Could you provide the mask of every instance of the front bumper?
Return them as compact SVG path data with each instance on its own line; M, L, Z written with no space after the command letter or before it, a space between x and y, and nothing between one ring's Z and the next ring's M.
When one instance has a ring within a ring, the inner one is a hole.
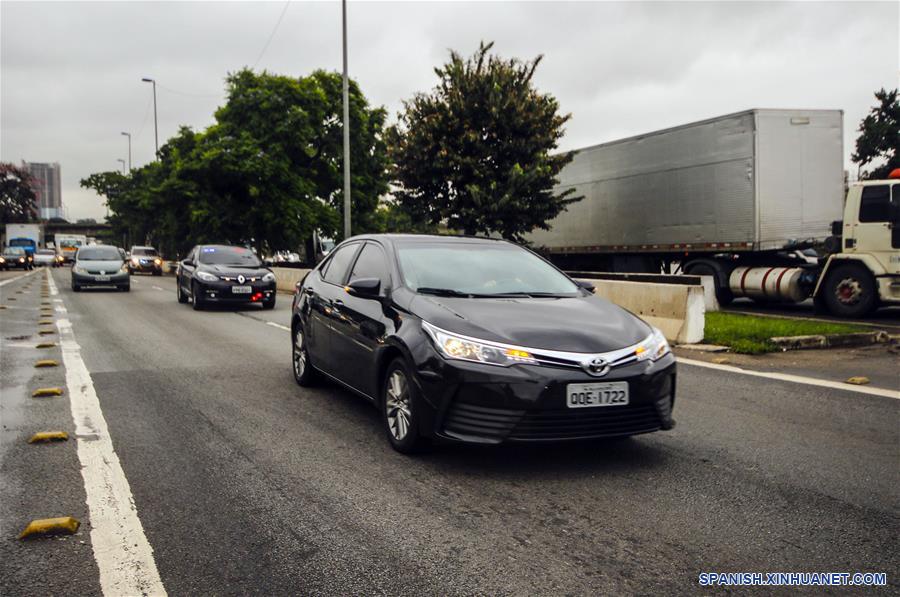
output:
M128 265L131 272L150 273L162 272L162 264L156 264L152 261L146 263L142 262L134 263L132 260Z
M0 267L7 269L15 268L20 269L27 269L31 267L31 263L27 261L21 261L17 260L6 260L4 263L0 264Z
M72 279L73 283L82 286L126 286L130 284L129 274L126 272L118 272L111 274L102 274L83 273L72 271Z
M495 444L506 442L547 442L628 436L673 428L675 423L671 415L675 397L676 367L672 353L655 362L640 362L614 369L602 378L593 377L580 370L533 365L502 367L445 359L429 348L433 355L418 366L417 381L424 402L422 430L439 439L468 443ZM586 408L569 408L566 403L566 386L570 383L598 383L624 380L629 386L629 405Z
M212 303L253 303L274 300L276 292L276 282L238 284L224 281L215 282L198 282L197 291L202 297L204 301ZM252 289L249 293L234 293L233 287L248 286Z

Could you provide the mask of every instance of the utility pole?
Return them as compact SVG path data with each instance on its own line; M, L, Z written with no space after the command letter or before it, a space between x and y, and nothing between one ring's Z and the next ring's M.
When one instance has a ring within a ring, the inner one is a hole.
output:
M351 236L351 198L350 165L349 96L347 42L347 5L346 0L342 0L343 48L343 82L342 86L343 104L343 144L344 162L343 166L344 178L344 210L344 223L343 230L345 239Z
M156 83L155 79L149 78L142 78L142 81L145 82L152 83L153 89L154 122L155 140L155 159L158 159L158 152L159 148L158 143L158 132L157 109L157 104Z
M127 132L121 132L121 135L128 137L128 171L131 172L132 168L132 161L131 134Z

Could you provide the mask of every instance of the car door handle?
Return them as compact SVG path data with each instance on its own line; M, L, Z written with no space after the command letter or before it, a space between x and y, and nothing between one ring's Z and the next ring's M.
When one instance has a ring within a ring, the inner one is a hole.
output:
M336 306L340 307L344 306L344 305L343 301L339 299L335 299L333 302L333 305Z

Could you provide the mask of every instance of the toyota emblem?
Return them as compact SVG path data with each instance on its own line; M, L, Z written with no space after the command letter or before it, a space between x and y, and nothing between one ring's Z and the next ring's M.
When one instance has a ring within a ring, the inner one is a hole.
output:
M241 284L243 284L245 281L246 280L244 276L242 275L238 275L237 277L237 281Z
M593 376L600 377L604 376L610 371L610 366L607 360L601 357L596 357L588 361L582 362L582 368L589 374Z

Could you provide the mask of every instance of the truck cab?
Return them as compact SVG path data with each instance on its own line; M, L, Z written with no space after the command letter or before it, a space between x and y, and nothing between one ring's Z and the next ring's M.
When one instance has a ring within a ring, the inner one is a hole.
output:
M894 169L888 179L855 183L849 188L844 208L844 220L836 227L835 251L829 256L815 289L814 297L819 305L838 315L853 316L865 315L880 304L900 304L900 169Z

